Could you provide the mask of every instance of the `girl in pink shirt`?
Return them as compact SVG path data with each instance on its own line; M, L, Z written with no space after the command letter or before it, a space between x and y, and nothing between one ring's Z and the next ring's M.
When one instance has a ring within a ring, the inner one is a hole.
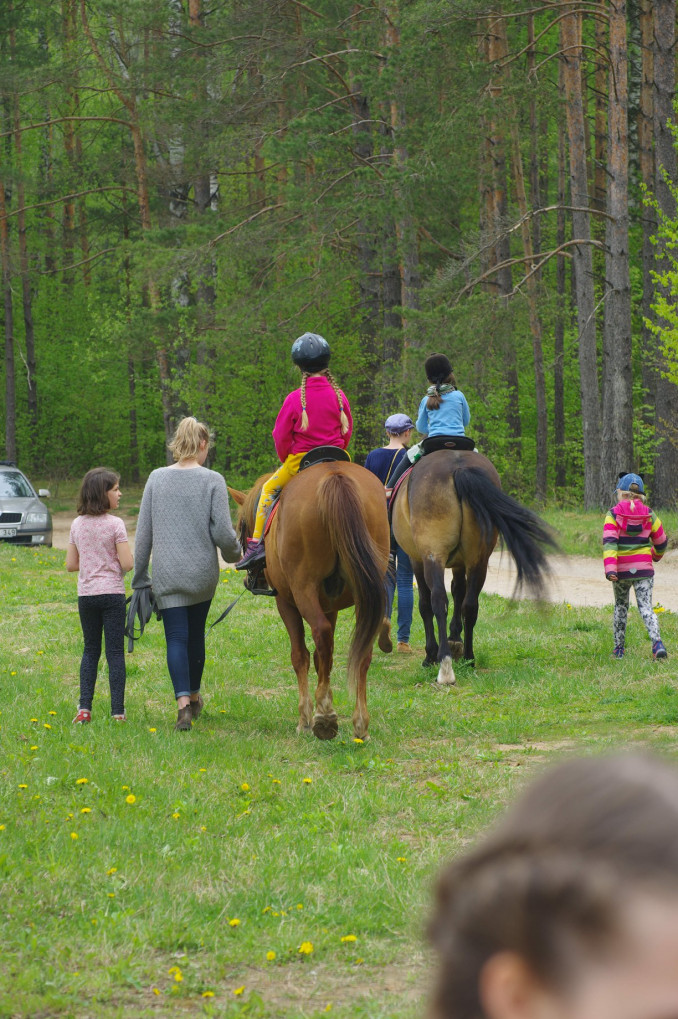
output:
M296 340L292 347L292 359L302 372L301 386L287 396L277 417L273 431L276 450L282 465L263 485L259 500L253 534L248 540L247 550L235 568L239 570L262 566L265 558L264 544L262 537L268 510L284 486L297 473L304 453L319 446L331 445L346 449L352 435L352 418L347 398L337 385L328 369L331 354L329 343L319 334L305 333Z
M79 492L77 509L78 514L71 527L66 566L68 572L78 572L78 606L84 641L84 648L80 669L80 700L74 723L91 722L92 703L102 645L102 632L105 638L105 650L109 673L112 717L119 721L126 721L124 702L126 675L124 651L125 605L124 574L134 567L124 522L108 512L117 509L120 501L119 475L109 469L100 467L91 470L85 475Z

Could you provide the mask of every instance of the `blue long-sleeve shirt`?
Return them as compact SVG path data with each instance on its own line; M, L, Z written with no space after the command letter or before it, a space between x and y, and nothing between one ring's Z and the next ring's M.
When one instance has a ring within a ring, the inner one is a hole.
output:
M416 425L418 431L431 437L442 435L465 435L465 427L470 423L470 411L466 400L462 392L458 390L442 394L440 407L431 411L426 407L428 396L424 397L420 403Z

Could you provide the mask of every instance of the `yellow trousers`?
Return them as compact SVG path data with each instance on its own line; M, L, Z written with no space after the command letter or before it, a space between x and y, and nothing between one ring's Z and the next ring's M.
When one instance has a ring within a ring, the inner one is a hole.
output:
M284 486L298 473L301 460L305 454L305 452L289 455L279 468L263 485L259 499L252 538L259 541L262 537L268 512L273 501L279 494Z

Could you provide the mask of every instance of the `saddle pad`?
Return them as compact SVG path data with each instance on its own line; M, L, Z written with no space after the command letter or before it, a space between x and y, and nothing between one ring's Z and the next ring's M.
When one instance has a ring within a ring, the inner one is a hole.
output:
M409 476L413 468L414 464L404 472L398 480L392 492L388 503L389 517L392 511L395 499L396 496L402 484Z
M278 499L274 504L268 516L265 524L263 537L265 538L269 530L274 517L276 514L280 504Z

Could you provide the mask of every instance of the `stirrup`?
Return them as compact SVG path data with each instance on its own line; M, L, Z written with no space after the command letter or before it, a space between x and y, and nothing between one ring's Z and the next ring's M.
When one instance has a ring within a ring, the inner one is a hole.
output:
M273 596L277 595L277 591L273 588L269 586L264 575L265 564L259 566L255 566L252 570L248 570L244 583L245 588L254 595L258 595Z

